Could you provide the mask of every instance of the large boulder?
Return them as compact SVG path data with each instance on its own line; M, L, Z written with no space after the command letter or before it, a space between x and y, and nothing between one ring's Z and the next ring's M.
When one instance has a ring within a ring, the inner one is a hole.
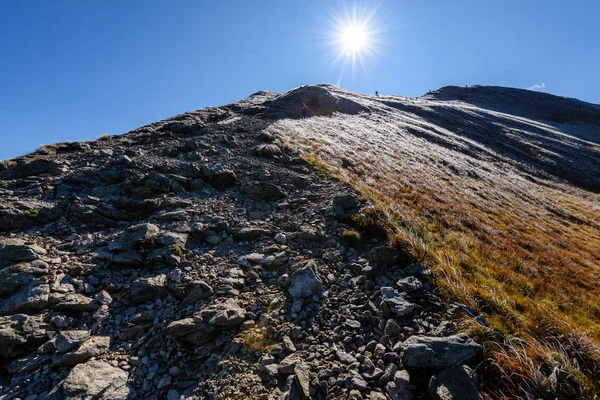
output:
M82 364L76 365L66 377L54 387L48 395L48 399L55 400L61 399L68 400L122 400L128 398L131 392L131 388L127 384L128 376L126 372L104 361L98 360L92 360Z
M476 354L481 349L481 345L476 343L465 334L459 334L447 337L410 336L403 344L403 361L405 366L409 367L438 369L442 369L458 365L466 361Z
M305 266L295 271L291 277L291 286L289 290L290 295L295 298L304 297L311 297L314 295L320 295L323 291L323 286L320 278L316 275L315 270L316 266L312 263L310 263Z
M433 400L480 400L477 377L474 371L467 366L454 366L443 371L439 374L431 378L428 389L430 395Z

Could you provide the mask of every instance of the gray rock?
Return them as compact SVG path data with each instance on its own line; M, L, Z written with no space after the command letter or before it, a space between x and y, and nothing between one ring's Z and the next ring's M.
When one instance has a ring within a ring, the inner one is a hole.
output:
M398 250L384 246L374 247L367 255L368 260L372 263L376 263L379 265L389 265L387 266L395 265L397 258L399 255Z
M9 180L25 178L31 176L39 176L44 175L57 176L63 173L67 170L63 165L55 161L40 158L35 160L21 162L0 172L0 180Z
M287 242L287 238L285 234L281 233L277 233L274 238L274 241L277 243L282 244L286 244Z
M287 195L281 188L273 184L266 182L251 182L243 189L248 196L258 200L271 201L282 199L286 197Z
M240 307L233 299L227 299L225 301L211 305L202 310L200 313L201 319L210 325L225 328L236 326L242 323L246 316L245 310Z
M382 287L381 290L383 300L388 306L393 313L399 316L403 316L411 313L414 308L414 304L409 302L399 293L391 287Z
M323 286L319 277L317 276L313 267L315 267L314 263L309 263L304 267L297 270L291 275L291 286L289 290L290 295L295 298L300 297L306 298L307 297L311 297L316 294L317 296L323 292Z
M55 358L54 364L61 366L72 366L83 362L93 357L97 357L106 353L110 347L110 336L95 336L88 339L76 349L73 350L61 356Z
M481 399L479 393L477 377L472 369L467 366L456 366L446 369L437 375L432 377L429 383L428 391L432 399L437 400L477 400Z
M0 242L0 267L4 267L16 264L20 262L24 262L33 261L39 258L38 254L36 251L44 250L35 246L26 245L22 240L16 239L5 239ZM42 252L45 253L45 250Z
M142 240L151 240L159 234L160 230L155 224L145 223L130 227L124 233L119 236L118 240L110 243L108 249L113 252L137 251L138 250Z
M403 344L403 361L405 366L410 367L440 369L458 365L467 360L477 353L482 347L464 334L459 334L448 337L410 336Z
M0 317L0 355L12 358L22 354L32 347L38 345L47 340L46 330L49 326L43 322L43 316L30 316L22 314L18 314L7 317Z
M281 156L282 152L280 147L274 144L264 144L257 146L255 149L256 154L259 156L267 158L276 158L280 156Z
M403 292L407 292L408 293L419 290L423 288L423 284L420 280L415 277L411 276L401 279L396 282L397 287Z
M249 241L257 239L264 236L272 236L272 231L269 229L257 227L245 227L234 230L232 234L233 238L239 241Z
M0 314L10 314L22 312L27 313L32 312L46 308L49 304L49 298L50 288L48 284L42 284L37 286L31 286L24 288L1 303L0 308Z
M120 369L115 367L104 361L96 360L92 360L82 364L76 365L66 377L54 387L48 395L48 399L53 400L63 399L68 400L92 399L99 400L120 400L128 398L131 392L131 388L127 384L128 374Z
M84 341L89 338L90 334L89 330L74 330L72 331L62 331L57 335L55 344L57 353L64 353L79 345Z
M192 283L192 287L182 302L182 305L186 306L192 304L196 303L197 301L205 299L213 295L214 291L212 287L203 281L196 281Z
M168 289L166 285L166 274L162 274L153 277L143 278L139 278L134 281L131 287L131 300L133 304L141 304L149 301L153 301L159 298L165 297L168 293Z
M100 306L99 302L89 297L76 293L71 293L61 298L59 303L54 306L54 310L65 312L65 313L74 312L74 313L88 311L94 311Z

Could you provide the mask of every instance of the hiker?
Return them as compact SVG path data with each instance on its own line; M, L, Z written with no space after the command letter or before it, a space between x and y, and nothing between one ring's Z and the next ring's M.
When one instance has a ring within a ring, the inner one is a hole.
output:
M375 94L377 97L379 96L378 91L376 91Z
M301 109L302 118L306 118L307 114L307 107L305 103L303 103Z

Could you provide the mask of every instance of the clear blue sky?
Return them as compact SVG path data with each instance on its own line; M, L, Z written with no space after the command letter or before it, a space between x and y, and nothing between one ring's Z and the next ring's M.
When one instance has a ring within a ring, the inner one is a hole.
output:
M262 89L282 92L305 83L338 83L343 63L330 61L337 48L331 45L332 15L352 7L354 2L309 0L203 1L187 0L17 1L0 1L0 159L7 159L32 151L40 145L60 141L92 140L105 133L123 133L136 127L190 110L234 102ZM378 8L368 26L376 34L378 56L368 58L367 68L345 73L339 85L350 90L416 96L445 85L487 84L526 88L539 85L548 92L600 104L600 1L508 0L385 0L376 2L356 1L360 14Z

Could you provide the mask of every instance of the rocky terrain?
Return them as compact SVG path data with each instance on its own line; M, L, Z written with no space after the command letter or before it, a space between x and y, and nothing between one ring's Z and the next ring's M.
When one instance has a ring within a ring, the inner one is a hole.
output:
M408 123L409 134L422 140L423 151L437 145L438 164L452 158L452 150L484 161L498 156L511 165L520 164L530 175L557 179L597 193L600 187L598 144L585 128L568 137L550 125L538 126L527 141L511 142L487 135L488 146L478 144L480 129L447 134L422 121L439 118L435 107L467 99L471 92L445 88L416 100L390 96L365 96L322 85L299 88L282 95L263 91L235 104L186 113L118 136L104 136L93 142L48 145L29 155L0 163L0 399L59 399L348 399L479 399L477 367L482 355L480 345L458 331L453 319L465 314L487 327L486 317L466 305L444 303L432 281L433 271L397 247L388 247L385 217L356 192L302 160L302 151L326 141L355 124L358 133L340 137L336 145L347 158L331 153L344 169L355 165L356 146L377 138L376 131L393 131L398 122L384 120L389 113ZM460 123L475 127L486 103L461 108ZM590 126L597 126L600 112L591 105L573 104ZM309 119L298 119L301 102L309 104ZM555 167L564 159L571 159L569 169ZM489 110L500 121L507 118L502 111ZM525 156L509 161L509 149ZM515 116L510 124L532 124ZM454 168L466 174L464 167L454 158ZM401 134L394 144L400 146L408 136ZM382 158L395 148L380 148ZM530 158L528 148L540 150Z

